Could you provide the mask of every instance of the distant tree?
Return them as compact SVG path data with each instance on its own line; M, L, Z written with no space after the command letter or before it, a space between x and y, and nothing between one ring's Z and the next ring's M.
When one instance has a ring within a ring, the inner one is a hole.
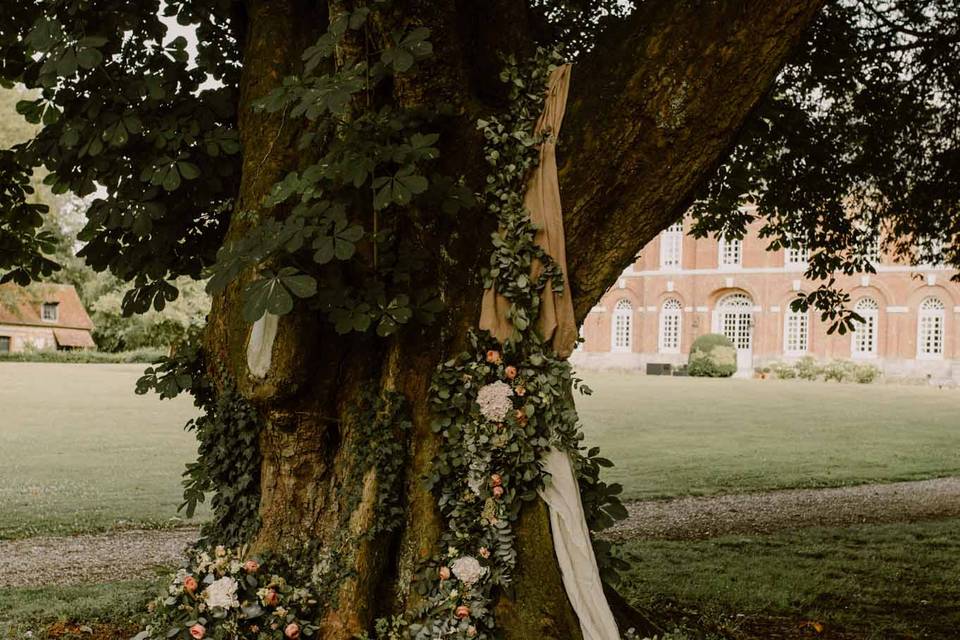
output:
M180 379L206 378L195 390L208 418L199 424L202 461L191 468L192 498L214 490L220 529L263 550L335 548L349 566L335 605L325 614L319 637L346 639L369 629L376 616L416 610L422 599L410 586L411 575L445 535L441 515L451 513L421 482L456 465L441 447L434 420L446 406L430 392L435 370L469 345L485 282L535 302L547 284L531 282L514 261L529 232L520 223L493 247L496 216L511 204L525 175L516 146L534 146L528 129L513 131L508 123L532 123L544 78L503 63L530 60L538 46L559 47L577 61L560 149L570 295L579 321L646 243L696 202L697 231L739 235L750 216L735 205L757 201L772 244L801 241L812 249L809 274L827 279L838 269L871 269L858 255L865 238L888 226L896 239L944 239L956 264L959 19L954 1L792 0L647 0L629 11L609 0L310 2L296 0L32 1L6 5L0 19L0 78L41 92L17 109L42 129L31 141L0 152L0 269L19 282L54 273L53 238L42 232L43 207L29 203L30 175L41 164L53 193L95 194L81 238L86 262L131 284L123 306L134 312L163 308L177 297L177 279L209 277L214 300L200 355L175 378L153 381L173 394ZM580 630L563 593L543 506L533 499L514 522L519 562L509 590L497 590L496 619L504 638L578 638ZM269 375L263 381L248 376L246 358L252 323L270 313L281 317ZM349 524L381 508L378 483L398 483L389 496L394 526L359 538ZM363 453L376 427L392 467L369 467L362 495L344 490L342 480L377 456ZM406 419L380 423L391 411L363 411L368 396L404 399ZM826 287L807 300L844 322L843 294ZM198 35L195 57L182 37L170 38L160 10ZM513 191L485 192L489 185L512 180Z

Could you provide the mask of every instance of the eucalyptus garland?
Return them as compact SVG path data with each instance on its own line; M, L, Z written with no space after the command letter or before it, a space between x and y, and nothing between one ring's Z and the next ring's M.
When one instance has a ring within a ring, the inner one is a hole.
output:
M596 470L602 461L592 450L586 458L579 453L582 437L569 389L581 387L568 362L558 357L535 329L543 295L564 294L561 268L535 241L536 230L523 203L527 179L538 158L540 140L531 133L543 104L548 77L560 59L559 54L541 50L527 66L508 58L500 78L510 86L511 109L506 115L478 122L487 141L485 157L492 168L482 200L498 222L489 269L484 274L485 287L494 286L510 303L507 315L517 333L502 346L487 333L471 332L469 349L439 366L431 385L431 401L435 416L432 429L444 440L429 484L436 495L445 526L440 543L441 550L421 573L421 586L430 596L408 629L415 640L493 638L496 627L492 607L496 589L509 588L517 562L514 527L524 503L535 498L546 477L539 463L549 447L569 452L602 496L592 505L611 519L623 508L615 497L620 489L600 483ZM535 281L529 276L535 260L544 267ZM594 515L591 519L598 524L605 518Z

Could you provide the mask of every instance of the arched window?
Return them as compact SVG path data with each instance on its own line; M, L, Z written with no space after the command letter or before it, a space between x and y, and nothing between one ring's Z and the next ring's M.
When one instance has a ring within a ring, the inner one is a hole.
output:
M665 301L661 308L659 319L659 353L679 353L680 349L682 308L681 303L676 299L671 298Z
M853 357L860 358L876 357L877 351L878 318L879 306L876 300L867 296L857 301L854 311L863 318L863 322L856 322L852 336L851 352Z
M923 359L937 359L943 357L944 345L944 305L940 300L934 297L928 297L921 302L918 312L918 324L917 357Z
M615 352L627 352L631 351L632 345L632 321L633 313L632 306L627 299L621 299L616 303L612 319L612 346L611 350Z
M752 349L753 301L748 295L738 293L725 296L717 304L717 332L724 334L731 340L738 351L748 351Z
M809 335L809 316L807 312L789 309L785 315L784 328L784 353L787 355L800 355L804 354L808 351Z
M672 225L662 232L660 238L660 267L663 269L680 269L682 261L683 223L679 222Z
M719 257L718 262L720 267L736 267L741 265L742 257L742 241L736 238L730 239L721 238L719 242Z

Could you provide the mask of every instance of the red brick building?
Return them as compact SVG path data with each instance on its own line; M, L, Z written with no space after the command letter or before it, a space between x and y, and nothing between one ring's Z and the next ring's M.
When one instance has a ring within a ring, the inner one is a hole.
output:
M29 349L44 350L94 349L96 345L91 334L94 326L74 287L66 284L36 284L24 289L12 284L0 285L0 352L17 352Z
M774 361L790 361L810 354L819 360L848 359L873 362L891 376L960 379L960 285L950 281L956 270L934 265L918 267L896 263L878 252L875 261L877 273L837 277L838 285L851 295L851 304L866 321L851 335L827 334L828 323L820 322L819 312L795 313L789 307L798 292L810 291L818 285L805 279L806 255L802 250L766 251L767 240L758 237L759 224L752 226L744 240L731 242L694 238L685 234L690 222L672 226L649 244L589 314L581 331L585 339L573 361L587 367L645 368L647 363L685 364L692 343L699 335L714 332L727 334L738 349L739 375L752 373L753 368Z

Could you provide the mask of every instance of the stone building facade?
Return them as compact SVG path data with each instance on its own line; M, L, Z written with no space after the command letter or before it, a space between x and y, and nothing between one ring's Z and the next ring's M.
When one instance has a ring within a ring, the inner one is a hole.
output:
M754 368L775 361L790 361L809 355L823 361L846 359L872 362L891 376L960 380L960 284L950 281L956 271L939 265L911 266L897 263L877 252L874 258L877 273L837 277L837 285L851 295L851 304L866 321L852 334L826 333L830 322L822 322L818 312L796 313L789 308L797 293L813 290L818 284L805 279L806 253L801 250L766 251L767 241L758 237L759 223L752 226L743 241L718 241L712 238L696 239L685 233L690 223L677 223L650 242L587 316L581 331L585 341L574 354L574 362L584 367L646 369L647 363L685 364L693 340L706 333L725 333L737 346L738 375L750 375Z
M93 324L74 287L66 284L36 284L24 289L12 284L0 285L0 352L19 352L30 349L45 350L95 349L96 345L92 336Z

